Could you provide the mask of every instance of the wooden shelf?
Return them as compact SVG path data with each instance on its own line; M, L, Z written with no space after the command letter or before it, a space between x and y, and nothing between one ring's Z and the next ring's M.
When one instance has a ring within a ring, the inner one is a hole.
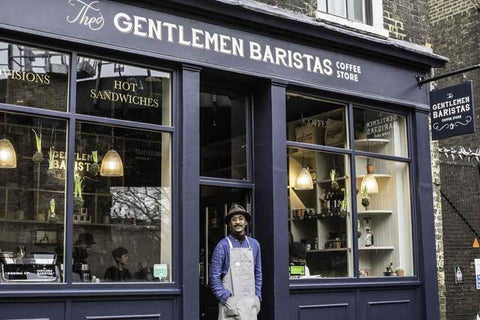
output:
M351 249L349 248L333 248L329 249L324 249L312 250L308 250L305 252L310 253L314 253L331 252L338 252L347 251Z
M376 173L372 175L377 179L387 179L391 178L391 175L389 174L380 174ZM357 174L356 179L362 179L367 175L358 175Z
M355 141L355 147L364 147L381 145L386 144L390 142L390 140L386 139L358 139L356 140Z
M326 179L322 180L316 181L317 184L326 183L333 181L330 179ZM347 176L344 176L340 177L333 179L336 181L340 181L348 179L348 177Z
M365 211L360 211L356 214L361 215L367 215L376 216L389 215L393 213L393 211L391 210L369 210Z
M359 251L370 251L383 250L387 251L396 249L392 246L372 246L370 247L359 247Z

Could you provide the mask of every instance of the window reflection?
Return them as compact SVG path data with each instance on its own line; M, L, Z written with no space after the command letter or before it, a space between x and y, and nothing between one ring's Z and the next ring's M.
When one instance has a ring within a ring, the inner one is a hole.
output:
M65 54L43 49L8 43L0 42L0 102L5 103L61 111L66 111L68 102L69 56Z
M171 125L170 102L170 88L171 82L169 73L112 62L93 59L86 57L79 57L77 63L77 112L90 115L111 118L163 125Z
M171 209L171 173L170 134L97 125L81 122L77 126L75 186L74 231L73 270L73 278L75 282L125 281L171 281L172 254L171 239L172 218ZM109 164L111 170L117 165L123 167L123 174L102 174L102 168L108 155L113 149L119 157L110 161L121 161L115 165Z
M202 92L200 98L200 142L201 148L200 152L201 160L200 174L204 176L247 180L246 114L249 99L245 96L239 95L225 95L213 93Z

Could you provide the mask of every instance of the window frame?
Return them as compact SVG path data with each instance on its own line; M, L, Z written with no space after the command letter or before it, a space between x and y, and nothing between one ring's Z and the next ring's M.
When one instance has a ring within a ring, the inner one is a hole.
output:
M292 88L286 91L286 95L292 94L298 96L302 96L339 104L344 104L346 111L348 148L340 148L292 141L286 139L286 145L285 156L288 157L288 148L300 148L316 152L327 152L340 155L348 155L350 158L350 173L351 177L356 177L356 157L360 156L374 159L395 161L408 164L409 191L412 239L412 265L414 274L410 276L396 277L359 277L359 260L358 233L357 224L358 214L357 201L352 192L350 196L352 214L351 217L352 221L351 223L352 229L353 273L353 277L337 277L313 279L289 279L290 288L304 288L312 285L329 287L333 284L340 287L346 285L350 286L355 285L362 285L362 283L381 282L395 283L418 282L420 277L419 272L418 250L416 245L418 241L418 233L416 225L417 218L416 209L416 196L415 185L416 181L414 163L412 157L414 147L412 134L413 130L412 111L403 109L389 103L368 103L362 102L358 103L353 99L332 98L320 93L316 94L310 90L303 90L299 88ZM405 157L395 156L371 152L355 150L354 123L353 112L354 108L372 111L391 113L395 113L399 115L405 116L407 154ZM356 190L356 179L351 178L351 190ZM285 112L287 112L287 107L285 104Z
M155 60L152 64L135 62L135 56L118 58L119 52L113 51L104 52L99 50L98 54L77 50L70 50L41 42L33 41L28 42L8 37L1 37L0 41L16 45L22 45L39 49L50 50L68 55L69 63L68 70L69 74L66 111L59 111L4 103L0 103L0 112L10 112L30 116L49 117L67 122L66 161L65 201L64 238L64 277L63 282L47 283L0 283L0 292L22 291L36 289L46 293L63 289L87 291L110 290L136 290L140 289L153 290L161 290L167 292L179 292L178 285L182 272L179 259L178 226L178 203L179 199L178 184L179 178L178 165L180 158L178 153L179 145L178 125L180 116L178 111L180 79L178 69L166 62ZM73 249L73 215L75 146L76 140L76 122L86 122L99 125L103 124L131 129L147 130L170 134L171 158L172 218L171 233L172 251L171 282L114 282L92 283L72 282L73 263L71 258ZM170 109L171 113L170 126L152 124L126 120L107 118L76 113L77 60L78 56L129 65L137 67L156 70L170 74Z

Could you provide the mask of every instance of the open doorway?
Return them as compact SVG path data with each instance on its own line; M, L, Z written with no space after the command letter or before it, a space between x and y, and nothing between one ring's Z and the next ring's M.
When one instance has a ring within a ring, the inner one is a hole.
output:
M200 193L201 200L200 205L199 223L200 231L200 240L199 244L200 258L199 266L200 274L200 319L205 320L217 320L218 316L218 303L210 288L208 276L212 254L217 243L228 234L227 226L223 222L224 216L230 206L234 203L240 204L251 211L251 190L247 189L226 187L208 186L201 186ZM251 232L247 230L248 235Z

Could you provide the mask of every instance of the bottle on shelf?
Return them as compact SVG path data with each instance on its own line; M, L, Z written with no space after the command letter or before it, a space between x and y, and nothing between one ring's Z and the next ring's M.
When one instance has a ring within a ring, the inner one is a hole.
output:
M374 236L372 232L370 227L368 227L366 228L365 241L365 247L369 247L374 246Z

